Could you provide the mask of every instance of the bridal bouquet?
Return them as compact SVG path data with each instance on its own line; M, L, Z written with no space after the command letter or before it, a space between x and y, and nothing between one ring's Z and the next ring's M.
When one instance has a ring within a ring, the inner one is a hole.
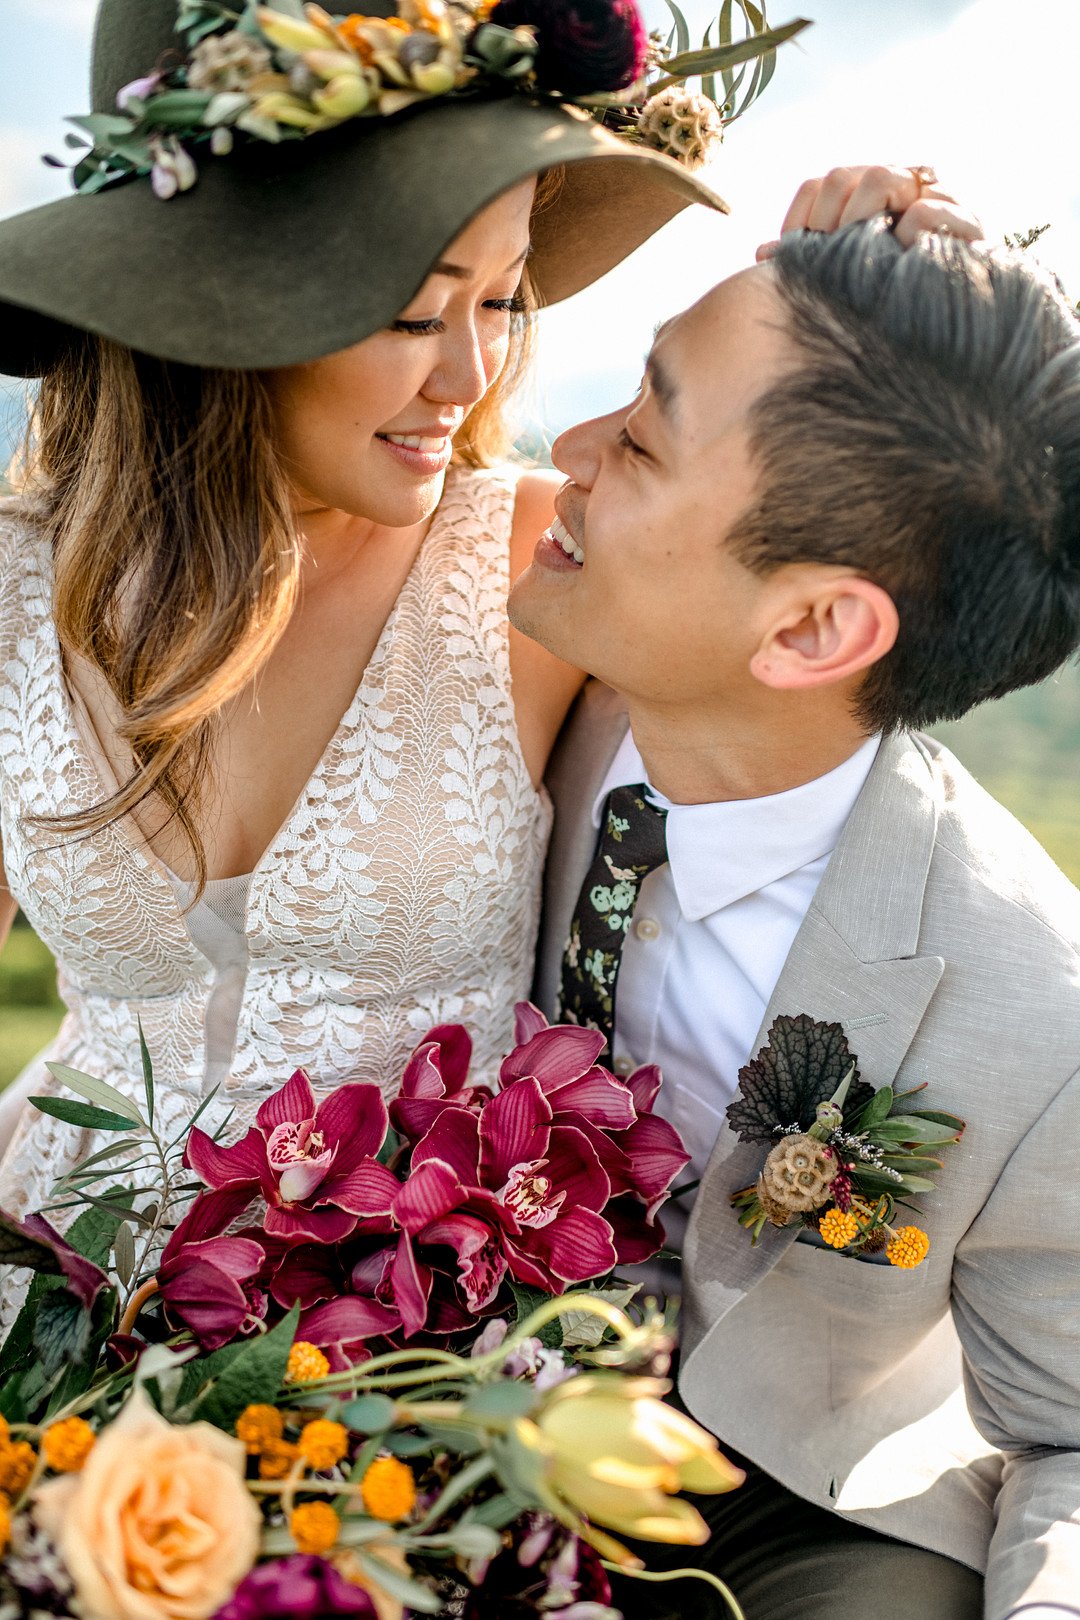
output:
M106 1144L63 1178L50 1210L81 1208L63 1237L42 1214L0 1218L0 1262L36 1274L0 1355L0 1616L68 1615L90 1620L242 1620L278 1616L447 1614L470 1620L533 1614L552 1620L615 1620L608 1570L640 1571L640 1560L611 1533L678 1544L704 1541L705 1523L678 1491L727 1491L741 1479L708 1434L663 1401L673 1336L665 1316L613 1277L616 1267L652 1256L663 1242L657 1212L688 1157L672 1127L652 1112L660 1073L642 1068L623 1081L596 1064L604 1038L584 1028L550 1027L532 1006L517 1010L517 1040L493 1090L469 1083L470 1037L457 1025L436 1028L413 1054L388 1112L377 1086L346 1083L319 1102L302 1070L264 1101L247 1133L229 1144L197 1123L210 1099L171 1141L155 1129L153 1068L143 1046L144 1104L93 1078L56 1064L53 1076L78 1097L38 1097L41 1110L104 1135Z

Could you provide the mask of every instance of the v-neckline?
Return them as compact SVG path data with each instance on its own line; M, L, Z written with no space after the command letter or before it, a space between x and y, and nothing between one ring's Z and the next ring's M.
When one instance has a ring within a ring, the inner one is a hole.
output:
M420 561L443 521L443 509L453 469L449 470L440 501L416 550L354 691L338 723L285 816L250 872L229 878L214 878L212 882L247 880L246 910L254 880L275 860L311 790L324 773L329 758L343 735L353 726L373 670L384 662L406 595L418 579ZM83 765L102 798L110 796L116 789L108 786L80 728L77 711L81 709L94 734L96 748L106 765L110 765L84 697L69 683L52 609L54 566L50 547L45 549L49 605L49 645L69 727L77 745ZM191 884L174 872L154 850L138 828L125 817L111 824L109 829L144 868L165 884L180 910L174 883Z

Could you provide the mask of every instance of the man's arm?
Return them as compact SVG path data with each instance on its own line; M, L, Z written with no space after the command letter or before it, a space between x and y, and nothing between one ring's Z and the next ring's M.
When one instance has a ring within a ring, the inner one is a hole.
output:
M953 1276L953 1311L964 1352L967 1397L973 1419L982 1433L1006 1455L986 1578L986 1620L1038 1619L1043 1609L1080 1615L1080 1179L1076 1172L1080 1125L1080 1076L1068 1082L1014 1151L991 1197L957 1249ZM1033 1057L1037 1056L1038 1030L1032 1030Z

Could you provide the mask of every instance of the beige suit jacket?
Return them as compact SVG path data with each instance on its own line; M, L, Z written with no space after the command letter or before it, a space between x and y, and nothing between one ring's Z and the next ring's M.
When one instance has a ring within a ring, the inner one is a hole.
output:
M867 1081L900 1089L928 1082L925 1105L956 1113L969 1123L917 1217L932 1237L929 1258L914 1271L842 1256L770 1227L754 1249L729 1206L729 1194L756 1177L762 1149L739 1144L725 1124L699 1190L685 1245L681 1396L703 1424L808 1501L986 1571L986 1620L1002 1620L1024 1605L1055 1604L1080 1612L1080 896L1030 836L937 743L908 733L886 739L784 966L754 1048L780 1013L841 1022ZM573 906L596 844L590 809L628 722L619 699L590 682L553 759L548 782L556 807L537 980L538 1002L553 1016L561 955Z

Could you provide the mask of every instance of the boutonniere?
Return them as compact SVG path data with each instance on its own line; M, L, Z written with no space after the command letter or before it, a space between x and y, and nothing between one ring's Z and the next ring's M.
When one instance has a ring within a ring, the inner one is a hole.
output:
M732 1194L732 1202L756 1243L767 1223L782 1227L796 1221L817 1231L826 1244L848 1254L884 1251L890 1263L907 1269L919 1265L929 1250L929 1236L917 1225L895 1226L898 1206L910 1207L910 1198L934 1188L930 1173L943 1168L937 1151L960 1138L966 1123L952 1114L910 1107L909 1101L923 1086L899 1094L887 1085L876 1090L862 1079L840 1023L815 1022L806 1014L775 1019L766 1044L740 1071L738 1091L726 1114L739 1141L771 1144L756 1183Z

